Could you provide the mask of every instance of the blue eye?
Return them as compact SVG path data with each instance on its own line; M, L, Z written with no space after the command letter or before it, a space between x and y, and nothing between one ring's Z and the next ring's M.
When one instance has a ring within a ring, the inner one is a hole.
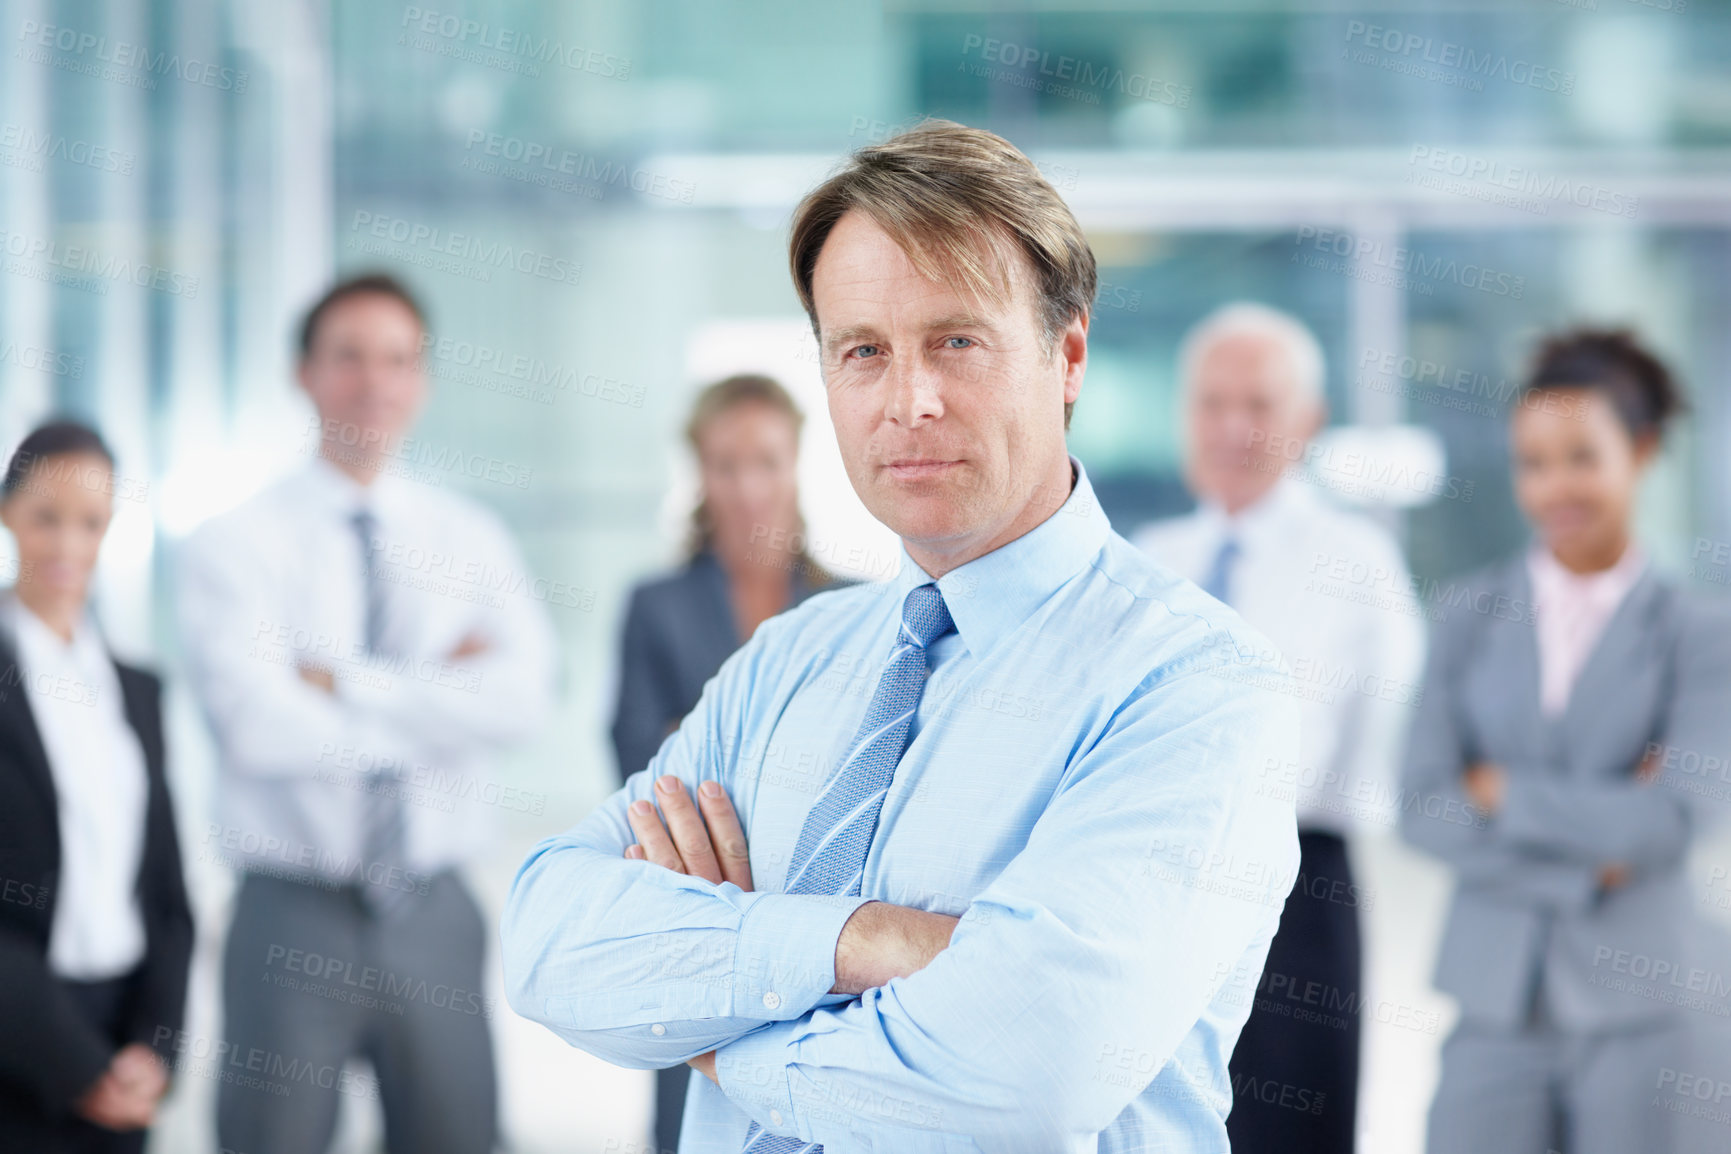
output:
M956 336L946 338L946 344L952 348L960 348L973 346L974 342L971 338ZM949 343L951 342L965 342L960 345Z
M878 351L878 347L870 345L861 345L852 350L852 355L859 357L869 356Z

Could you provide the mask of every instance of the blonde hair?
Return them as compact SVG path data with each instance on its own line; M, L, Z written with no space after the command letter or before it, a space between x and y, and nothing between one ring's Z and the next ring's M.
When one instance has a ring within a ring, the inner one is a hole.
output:
M898 244L920 271L935 280L950 272L976 297L1000 303L1008 294L1010 283L1006 244L1022 254L1036 278L1043 338L1048 351L1073 319L1090 315L1097 286L1096 260L1079 225L1063 200L1024 154L998 134L935 118L852 154L842 168L802 200L794 214L790 243L790 267L798 296L817 334L818 324L812 293L812 276L821 249L837 222L852 209L861 210ZM1066 428L1073 404L1065 403Z
M804 421L804 414L784 387L773 378L762 374L737 374L713 383L699 391L685 426L684 435L694 454L701 455L701 440L704 433L718 417L745 404L760 404L788 418L792 424L796 442ZM714 535L705 498L692 509L687 536L687 551L692 557L710 547ZM795 558L812 586L823 586L834 580L834 576L817 564L803 544ZM796 529L801 541L805 540L806 530L803 514L799 514Z

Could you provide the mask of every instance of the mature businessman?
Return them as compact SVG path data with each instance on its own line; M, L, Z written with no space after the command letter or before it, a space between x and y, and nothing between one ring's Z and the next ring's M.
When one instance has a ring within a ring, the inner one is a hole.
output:
M790 251L795 284L818 338L831 416L854 489L904 545L897 579L819 595L766 623L725 665L649 766L578 826L535 847L514 882L502 923L510 1004L586 1050L628 1067L689 1062L707 1077L693 1079L679 1149L685 1154L802 1151L1227 1151L1228 1063L1298 860L1292 803L1257 787L1266 766L1294 755L1298 715L1272 648L1239 618L1114 534L1063 437L1084 373L1096 263L1073 216L1025 157L998 136L940 120L862 150L796 209Z

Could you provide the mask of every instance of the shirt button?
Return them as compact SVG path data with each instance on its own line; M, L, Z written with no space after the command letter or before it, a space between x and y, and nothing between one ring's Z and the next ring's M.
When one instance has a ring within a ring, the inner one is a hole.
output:
M772 1109L770 1113L770 1118L773 1125L780 1126L783 1124L783 1117L780 1111Z
M666 1034L666 1027L660 1023L652 1024L651 1031L654 1035L659 1036Z
M764 993L762 1001L765 1007L771 1010L778 1009L782 1002L780 995L773 991Z

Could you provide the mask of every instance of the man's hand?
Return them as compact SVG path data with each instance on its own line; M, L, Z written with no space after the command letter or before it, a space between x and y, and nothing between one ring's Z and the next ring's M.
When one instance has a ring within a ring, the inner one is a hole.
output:
M135 1130L152 1124L156 1105L167 1087L167 1076L157 1055L142 1043L132 1043L117 1052L104 1072L76 1103L76 1110L82 1117L96 1125L115 1131Z
M1507 778L1505 769L1490 763L1477 762L1467 768L1463 781L1464 789L1473 805L1486 815L1494 814L1499 810L1506 793Z
M455 662L486 652L492 647L489 639L481 633L472 631L464 636L459 643L448 655L448 660Z
M671 774L657 779L655 792L661 811L644 799L631 803L626 817L639 843L626 847L625 856L633 860L645 860L680 873L700 877L713 883L732 882L745 892L753 889L746 838L736 813L724 790L714 781L705 781L698 787L698 804L694 806L683 782Z
M928 965L949 943L960 918L872 900L856 909L844 926L836 945L834 994L856 995L886 984L893 977L907 977Z
M329 667L311 664L302 664L297 667L297 671L302 680L327 693L334 693L335 689L334 673Z
M671 870L715 882L730 881L746 892L752 889L747 843L732 804L719 784L709 780L700 784L698 806L694 807L681 779L667 774L656 782L656 795L662 805L660 814L649 801L635 801L628 809L628 821L639 842L625 848L627 859L648 861ZM715 1071L715 1050L690 1058L687 1064L719 1084Z
M716 1072L716 1064L715 1051L713 1050L687 1060L689 1066L708 1077L719 1086L719 1081Z

